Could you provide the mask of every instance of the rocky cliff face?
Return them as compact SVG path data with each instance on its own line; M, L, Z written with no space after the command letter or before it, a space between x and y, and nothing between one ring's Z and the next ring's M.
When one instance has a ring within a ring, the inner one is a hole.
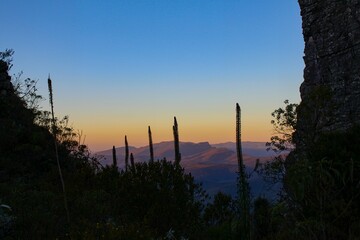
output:
M360 122L360 0L343 0L339 1L329 0L298 0L301 10L303 33L305 43L304 58L305 65L304 74L304 80L300 89L302 101L299 107L297 129L294 139L298 146L305 146L309 144L309 141L314 141L318 133L329 131L343 131Z

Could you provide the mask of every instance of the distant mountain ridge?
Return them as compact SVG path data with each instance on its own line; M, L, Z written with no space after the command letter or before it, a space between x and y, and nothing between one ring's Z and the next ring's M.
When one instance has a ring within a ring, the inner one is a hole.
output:
M227 193L234 195L236 194L237 163L236 148L235 143L231 142L216 144L211 144L207 142L194 143L192 142L180 142L180 151L182 157L181 164L187 172L191 172L197 181L202 182L206 190L211 194L213 194L220 190ZM249 173L255 167L256 159L260 159L261 162L272 159L274 154L266 150L265 142L243 142L242 146L244 163ZM174 145L173 141L166 141L153 144L154 154L155 159L161 159L165 158L170 161L174 161ZM133 153L135 162L144 162L150 160L149 146L141 147L129 147L129 151ZM268 194L264 189L264 183L261 177L255 174L250 180L250 184L254 195ZM95 153L103 157L101 162L103 165L112 164L112 149ZM119 168L124 168L125 151L125 147L117 147L116 152Z
M215 144L211 144L208 142L201 142L197 143L189 142L180 142L180 150L182 157L182 164L187 165L191 163L202 163L206 162L215 164L220 163L237 164L236 155L236 145L234 142L230 142ZM242 142L242 147L245 163L252 158L274 157L273 153L266 150L265 142ZM174 143L171 141L164 141L162 142L153 144L155 158L160 159L165 158L169 160L174 160ZM137 147L129 146L129 150L134 154L135 161L149 161L149 146ZM106 157L103 161L104 164L112 164L112 149L101 151L95 154ZM119 166L120 168L124 164L125 152L125 147L118 147L116 150Z
M244 154L254 157L269 157L274 156L274 153L270 151L267 151L266 142L256 142L244 141L246 142L242 142L242 149ZM212 144L213 147L221 148L225 148L231 150L235 152L236 150L236 143L234 142L224 142L226 143Z

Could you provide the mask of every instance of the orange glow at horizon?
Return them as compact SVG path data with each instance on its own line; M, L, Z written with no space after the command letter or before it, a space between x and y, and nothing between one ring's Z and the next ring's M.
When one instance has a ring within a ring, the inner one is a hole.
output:
M153 142L156 143L164 141L173 141L172 123L172 119L167 122L155 122L151 124L147 124L139 122L129 123L121 125L112 123L102 124L98 124L99 127L95 127L88 124L84 125L83 132L86 137L85 142L89 147L92 152L110 149L113 146L119 147L124 145L124 138L126 134L130 145L138 147L148 145L148 138L147 127L150 125L152 130ZM213 120L208 122L182 121L182 118L178 118L180 142L207 142L212 143L235 142L235 120L231 119L221 122ZM269 141L272 131L272 127L269 119L261 119L259 120L246 118L242 120L242 141L264 142Z

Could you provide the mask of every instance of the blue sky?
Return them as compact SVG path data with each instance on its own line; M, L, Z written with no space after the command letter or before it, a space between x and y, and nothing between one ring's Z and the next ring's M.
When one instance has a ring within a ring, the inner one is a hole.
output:
M210 0L84 1L0 1L2 12L0 49L10 48L15 49L13 73L24 71L23 76L38 80L39 92L47 98L46 81L49 72L52 76L55 93L55 111L58 116L69 115L75 128L84 130L91 149L98 150L121 144L125 133L133 145L147 144L147 126L151 124L155 141L171 140L172 117L176 115L179 121L180 139L184 141L201 141L220 142L233 140L233 120L236 101L242 106L243 122L243 140L266 141L272 133L270 113L286 99L299 103L299 86L302 81L303 63L303 44L300 13L297 1L281 0L266 1L220 0L214 1ZM48 102L43 102L43 108L48 109Z

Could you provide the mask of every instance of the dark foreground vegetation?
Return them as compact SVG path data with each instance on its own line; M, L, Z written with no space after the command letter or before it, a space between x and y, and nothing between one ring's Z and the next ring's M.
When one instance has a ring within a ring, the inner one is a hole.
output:
M240 143L238 148L239 166L238 196L235 200L223 193L218 193L211 201L200 185L181 166L181 156L179 148L176 153L176 161L154 160L151 153L147 163L137 163L128 152L125 169L118 169L115 156L112 166L101 166L98 159L90 154L89 149L81 143L81 135L68 125L68 118L53 119L51 112L39 111L36 103L41 97L36 94L35 82L29 79L17 82L14 78L12 87L1 85L0 104L0 239L248 239L360 239L360 127L355 127L345 132L318 134L305 153L295 147L292 138L292 131L296 130L296 105L287 103L284 109L274 111L274 125L280 134L272 138L269 147L277 151L292 150L287 158L281 155L271 162L259 166L256 170L272 183L281 183L283 188L277 201L271 202L265 198L250 199L246 172L242 164ZM1 52L0 71L6 78L11 59L11 51ZM237 105L237 141L241 141L240 122L240 109ZM177 122L174 126L175 145L178 138ZM149 128L150 144L151 146L151 132Z
M213 226L220 226L226 222L235 221L236 214L234 200L227 195L218 194L227 199L221 206L223 210L215 209L212 204L207 204L209 199L200 184L194 182L194 178L189 174L185 173L180 164L180 153L177 151L177 161L171 162L165 159L157 160L151 159L146 163L136 162L131 154L125 169L118 169L116 157L112 166L102 166L97 158L91 155L89 149L82 144L81 133L76 132L69 126L67 117L60 119L52 118L52 112L40 111L35 103L42 98L37 95L35 82L29 79L19 81L13 80L13 86L7 87L0 98L0 167L0 239L7 239L182 239L210 239L208 232ZM3 74L7 75L8 66L11 61L11 52L5 52L0 54L4 61L0 61ZM236 226L226 230L228 236L236 236ZM51 109L54 104L51 87Z

